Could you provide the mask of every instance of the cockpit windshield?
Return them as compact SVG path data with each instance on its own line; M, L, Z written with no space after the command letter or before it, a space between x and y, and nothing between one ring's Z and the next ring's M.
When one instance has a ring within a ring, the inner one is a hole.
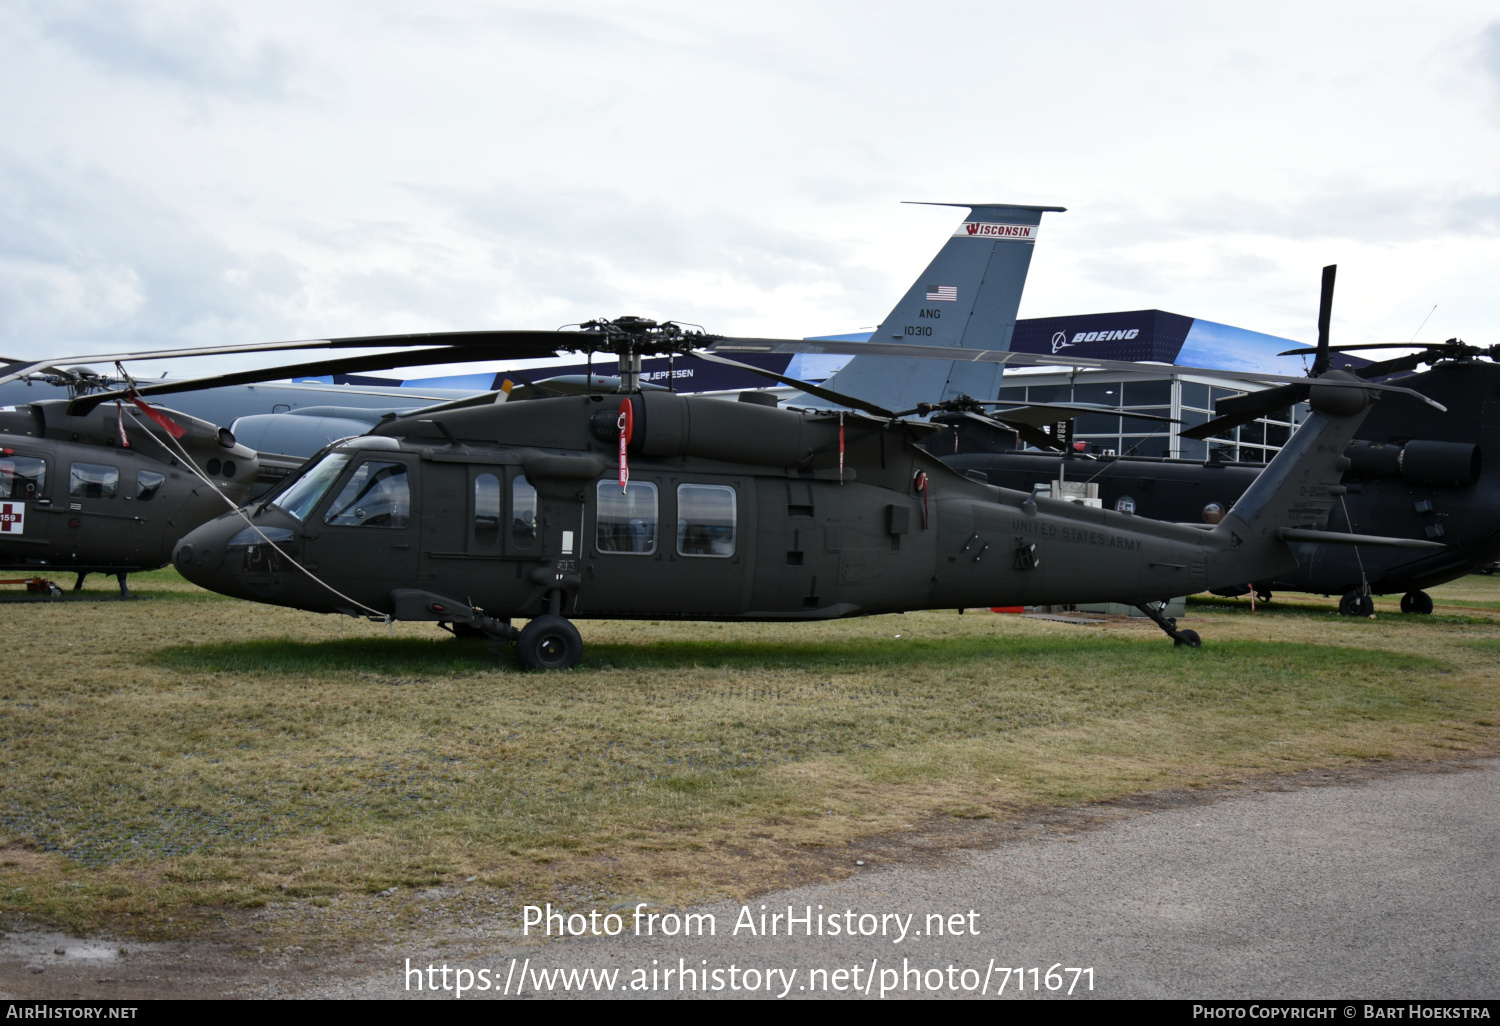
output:
M334 453L326 456L297 480L284 492L273 500L272 504L300 520L304 520L329 489L351 459L351 455L346 453Z

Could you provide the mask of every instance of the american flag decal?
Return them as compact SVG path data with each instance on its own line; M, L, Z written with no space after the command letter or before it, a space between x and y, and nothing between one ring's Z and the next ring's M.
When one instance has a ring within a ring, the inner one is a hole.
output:
M957 302L957 286L945 285L929 286L926 295L926 301Z

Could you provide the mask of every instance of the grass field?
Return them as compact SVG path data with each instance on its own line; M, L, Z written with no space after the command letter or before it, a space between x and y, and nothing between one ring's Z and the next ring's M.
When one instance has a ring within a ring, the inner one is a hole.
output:
M1282 771L1383 759L1446 759L1492 746L1500 734L1500 578L1470 577L1435 591L1435 616L1403 617L1385 600L1372 621L1338 617L1333 599L1288 598L1250 612L1248 602L1195 598L1187 612L1205 647L1177 650L1149 623L1082 627L983 612L934 612L805 625L585 622L586 662L573 673L533 675L428 625L382 625L223 600L162 571L132 580L141 601L1 605L10 667L0 686L0 910L66 926L158 934L187 931L195 910L306 900L441 883L489 889L514 902L574 891L675 900L748 892L780 882L797 860L879 834ZM107 595L114 582L96 580L86 593Z

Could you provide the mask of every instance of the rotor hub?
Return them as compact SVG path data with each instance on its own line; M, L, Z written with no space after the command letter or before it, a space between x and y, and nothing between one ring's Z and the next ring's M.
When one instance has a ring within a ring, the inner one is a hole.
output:
M709 336L699 328L686 326L673 321L660 322L637 316L622 316L612 320L596 319L578 325L580 332L596 336L585 346L591 352L613 352L618 358L620 383L618 392L633 393L639 391L642 360L645 355L674 355L684 354L703 344Z

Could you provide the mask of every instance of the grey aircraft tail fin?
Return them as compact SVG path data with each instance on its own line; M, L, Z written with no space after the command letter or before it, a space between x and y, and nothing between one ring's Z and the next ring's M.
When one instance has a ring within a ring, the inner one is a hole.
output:
M1209 577L1211 584L1250 582L1295 569L1298 563L1288 543L1287 532L1318 528L1327 523L1331 509L1342 493L1339 482L1350 462L1342 455L1373 402L1371 393L1361 389L1313 385L1308 401L1313 411L1289 441L1210 533L1219 551L1210 556ZM1359 379L1337 370L1328 376L1355 382Z
M933 204L969 208L971 212L873 334L870 341L997 350L1008 350L1042 214L1062 207L991 204ZM1002 368L997 364L957 363L947 361L856 356L825 383L827 387L898 411L967 394L979 399L997 399Z

